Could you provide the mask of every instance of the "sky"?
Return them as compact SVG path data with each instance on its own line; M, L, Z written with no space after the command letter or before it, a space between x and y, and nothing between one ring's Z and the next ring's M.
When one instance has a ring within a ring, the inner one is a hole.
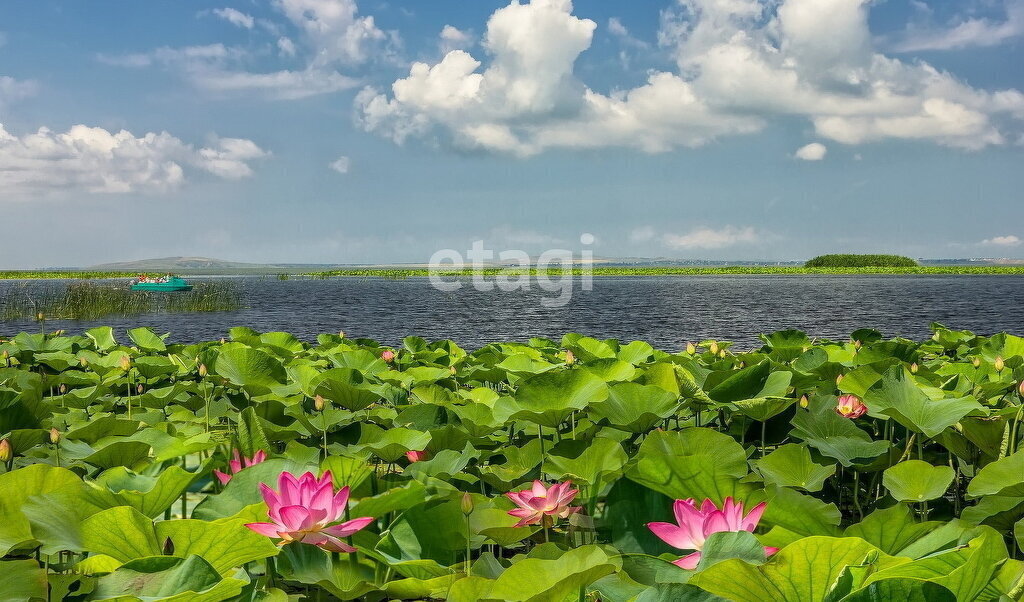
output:
M423 263L442 248L466 252L477 239L492 250L590 250L597 256L790 261L828 252L895 252L923 258L1024 257L1024 67L1024 0L577 0L429 0L34 1L0 2L0 269L75 266L179 255L263 263Z

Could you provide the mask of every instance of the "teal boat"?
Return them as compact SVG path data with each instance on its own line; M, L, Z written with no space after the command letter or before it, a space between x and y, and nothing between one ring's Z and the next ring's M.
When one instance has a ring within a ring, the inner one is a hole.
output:
M194 287L183 279L176 276L169 275L162 278L149 278L144 276L132 284L131 289L133 291L168 292L178 292L191 291Z

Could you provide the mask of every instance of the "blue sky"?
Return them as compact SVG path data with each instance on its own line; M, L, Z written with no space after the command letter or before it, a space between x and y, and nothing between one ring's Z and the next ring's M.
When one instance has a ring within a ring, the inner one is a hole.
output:
M0 268L67 266L173 255L203 255L238 261L343 263L424 262L439 248L465 250L479 238L491 249L578 249L580 233L593 233L597 256L796 260L824 252L899 252L918 257L1023 257L1024 72L1019 61L1024 33L1024 0L919 1L801 0L646 0L635 2L540 0L519 4L496 1L240 0L233 2L40 2L0 3Z

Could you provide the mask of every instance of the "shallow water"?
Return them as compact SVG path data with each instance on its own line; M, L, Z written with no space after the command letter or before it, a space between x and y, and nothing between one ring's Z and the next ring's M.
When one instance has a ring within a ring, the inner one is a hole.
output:
M121 332L130 327L144 326L171 333L170 342L186 342L219 339L233 326L246 326L262 331L286 331L311 341L319 333L344 330L348 336L370 337L392 345L411 333L429 339L450 338L468 349L499 340L524 340L532 336L558 338L570 331L600 338L642 339L664 350L679 350L689 341L714 338L755 346L758 334L794 327L820 337L845 338L856 328L874 327L888 336L928 337L931 321L984 334L1002 331L1024 334L1024 276L991 276L735 275L673 277L595 277L592 291L582 291L576 279L571 302L560 308L543 307L540 299L558 296L533 286L529 292L476 291L467 280L458 292L448 293L435 290L427 279L338 278L326 280L259 278L233 278L243 292L244 309L233 312L147 315L125 318L113 316L93 321L47 321L47 330L62 328L74 333L98 325L110 325ZM33 320L0 322L0 334L38 330ZM0 300L11 286L54 286L55 282L0 281Z

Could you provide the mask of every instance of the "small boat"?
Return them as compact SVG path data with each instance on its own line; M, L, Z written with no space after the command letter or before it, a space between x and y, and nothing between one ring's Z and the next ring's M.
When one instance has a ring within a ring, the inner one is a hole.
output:
M171 275L157 278L152 278L142 274L131 286L131 291L171 292L178 292L191 291L194 287L183 279L179 277Z

